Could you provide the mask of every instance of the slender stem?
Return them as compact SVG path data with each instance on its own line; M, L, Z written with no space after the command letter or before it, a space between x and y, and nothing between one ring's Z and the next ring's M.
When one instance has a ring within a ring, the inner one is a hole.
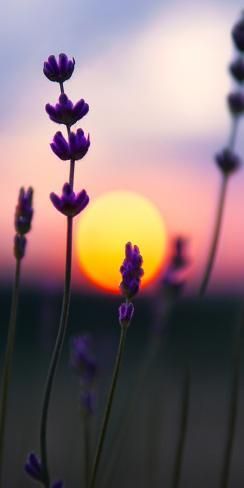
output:
M131 397L126 402L126 409L122 404L122 412L121 412L117 423L118 427L113 434L111 442L113 449L110 455L110 463L105 466L103 470L104 483L107 487L110 483L110 479L113 473L113 469L116 464L116 457L118 458L120 453L119 451L128 433L129 424L133 416L136 401L143 393L143 388L146 382L149 373L158 354L161 344L159 337L154 335L151 339L145 358L136 375L136 383L134 386Z
M60 90L61 94L64 94L64 87L63 82L60 82Z
M185 372L182 394L182 406L180 424L180 433L177 446L175 464L174 468L173 477L172 488L178 488L180 482L184 451L186 435L187 431L188 423L189 399L190 395L190 369L187 365Z
M73 188L74 182L74 178L75 164L75 160L71 160L70 163L70 167L69 182L71 186L72 190Z
M66 257L65 282L61 315L58 333L52 356L44 392L44 397L41 417L40 434L41 458L41 462L45 480L44 487L49 488L50 482L47 454L47 427L49 408L51 393L56 371L61 353L67 327L69 310L71 287L72 248L72 236L73 222L72 217L67 217L67 234Z
M14 347L16 331L16 320L18 304L19 288L20 276L21 260L16 258L16 265L14 283L12 296L12 300L10 317L6 349L3 368L2 379L1 397L0 412L0 486L2 486L3 463L4 451L5 430L7 413L7 408L9 389L11 374Z
M232 379L232 385L230 403L228 423L227 438L225 447L222 471L221 475L220 488L227 488L229 484L230 471L233 448L236 429L237 414L238 410L239 392L240 365L241 353L241 322L239 319L236 331L236 338L234 348L233 368Z
M234 118L233 116L233 120L231 128L229 140L228 147L229 150L232 151L234 150L235 143L236 141L238 125L239 120L239 116L235 116Z
M89 480L90 460L90 432L91 420L91 416L88 412L87 415L84 411L83 416L83 425L84 445L84 488L88 488Z
M209 255L207 260L207 264L201 285L199 291L199 295L200 297L204 295L206 291L210 278L214 263L217 251L221 230L223 219L224 208L226 196L227 186L228 180L228 176L224 175L221 184L219 199L218 207L216 216L216 220L214 228L212 243L210 248Z
M100 436L98 442L95 456L89 488L94 488L98 469L103 447L106 433L112 405L117 381L120 367L124 349L125 345L127 328L125 327L121 327L121 331L119 344L115 364L112 379L105 409Z
M204 295L206 291L211 275L216 255L221 232L221 229L223 218L226 195L228 179L228 175L223 174L223 178L221 184L219 199L212 241L205 271L200 287L199 292L200 297ZM233 117L228 144L228 149L233 152L236 141L239 117Z

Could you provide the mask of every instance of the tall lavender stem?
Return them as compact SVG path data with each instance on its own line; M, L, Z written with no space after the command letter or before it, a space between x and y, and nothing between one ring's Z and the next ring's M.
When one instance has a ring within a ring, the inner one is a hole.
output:
M72 249L72 241L73 219L72 217L67 217L67 229L66 252L65 281L62 308L58 333L50 365L45 388L41 419L40 435L41 457L41 463L45 482L44 487L49 488L50 484L50 480L47 455L47 426L49 407L52 387L58 363L61 353L68 322L69 306L70 302L71 286Z
M204 295L206 291L211 275L215 260L218 246L220 237L222 224L223 220L224 209L226 196L228 179L228 176L224 174L222 178L218 206L216 216L216 218L213 235L209 253L206 267L199 291L199 295L200 297Z
M127 328L125 327L121 327L120 339L116 359L112 379L109 392L107 399L103 421L102 422L102 426L97 446L92 470L91 479L89 484L89 488L94 488L98 469L102 452L103 447L106 433L111 411L114 395L118 377L119 372L125 345Z
M228 97L228 103L230 112L232 116L232 122L228 144L226 149L216 156L216 161L222 173L222 179L212 240L205 270L198 294L199 298L205 295L211 276L218 248L223 220L228 181L231 174L238 169L240 162L239 158L234 153L234 148L236 140L239 120L244 111L244 99L241 92L231 93ZM176 455L176 466L173 484L173 488L178 488L180 482L183 459L186 436L187 432L190 386L189 374L187 370L190 366L185 367L185 381L183 387L183 396L182 407L181 426L178 445ZM235 425L236 409L237 394L236 377L240 374L235 373L232 399L230 411L230 430L228 439L232 438L233 432L233 426ZM231 448L227 445L226 450L226 458L230 456ZM233 440L229 442L229 439L227 444L232 445Z
M87 415L83 414L83 418L84 422L83 421L84 437L84 484L85 488L88 488L89 480L90 460L90 452L91 448L90 444L91 438L90 440L91 420L90 415Z
M11 308L9 327L8 332L7 344L4 361L2 379L1 403L0 416L0 486L2 486L3 465L4 443L5 433L5 429L7 413L7 406L11 373L16 330L16 321L18 304L19 290L20 276L21 260L16 258L16 265L14 283Z
M180 423L180 433L177 446L175 463L173 473L173 477L172 488L178 488L180 483L182 469L183 459L185 444L186 436L188 425L189 399L190 397L190 367L185 367L185 373L182 391L182 405Z

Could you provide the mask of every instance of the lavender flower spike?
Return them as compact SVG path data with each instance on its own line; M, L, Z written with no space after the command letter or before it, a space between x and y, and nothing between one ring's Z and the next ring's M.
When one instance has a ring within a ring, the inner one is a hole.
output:
M75 62L74 57L70 61L65 53L60 53L58 59L53 55L49 55L48 59L44 64L43 71L44 75L51 81L55 82L62 83L67 80L72 76L74 70Z
M26 192L22 187L19 192L18 205L17 203L15 214L15 229L18 234L23 235L29 232L31 228L31 223L33 215L33 209L32 205L33 199L33 190L30 186Z
M66 94L62 93L59 98L59 102L54 106L47 104L45 108L47 113L52 121L60 124L64 124L70 127L87 114L89 110L89 105L82 99L78 101L75 105L69 100Z
M140 285L141 278L144 273L142 266L143 260L139 250L138 246L133 246L129 241L125 247L125 258L122 265L120 269L122 276L122 281L120 287L122 294L125 298L130 299L134 297L137 293L139 289Z
M70 132L68 143L60 131L55 134L53 141L50 145L54 153L62 160L79 160L83 158L86 154L90 146L90 142L89 133L87 138L86 138L82 129L78 129L76 133Z
M89 197L84 189L76 195L72 189L71 185L69 183L65 183L62 192L62 196L60 197L54 193L50 193L50 198L52 202L56 209L68 217L73 217L80 213L89 203Z

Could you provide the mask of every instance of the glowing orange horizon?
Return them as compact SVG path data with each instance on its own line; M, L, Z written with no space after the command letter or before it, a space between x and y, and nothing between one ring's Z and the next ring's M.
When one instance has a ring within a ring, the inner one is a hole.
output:
M80 268L91 284L104 291L118 294L121 277L119 270L124 258L125 244L129 241L138 246L143 257L143 263L144 275L142 279L142 287L152 283L160 273L166 254L166 245L167 241L165 225L161 214L151 202L143 196L128 191L115 191L104 194L91 203L81 216L78 226L76 238L76 247Z

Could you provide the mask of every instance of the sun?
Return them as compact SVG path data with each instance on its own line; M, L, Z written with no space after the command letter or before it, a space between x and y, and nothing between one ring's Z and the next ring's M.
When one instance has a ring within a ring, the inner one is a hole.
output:
M119 285L121 281L121 276L119 270L123 260L125 244L129 241L138 246L143 257L143 263L144 275L142 281L142 288L153 282L160 271L166 254L167 236L165 224L159 211L150 200L133 192L123 191L113 191L105 194L97 198L94 202L90 203L78 222L76 240L76 249L80 268L89 281L101 289L114 293L119 293Z

